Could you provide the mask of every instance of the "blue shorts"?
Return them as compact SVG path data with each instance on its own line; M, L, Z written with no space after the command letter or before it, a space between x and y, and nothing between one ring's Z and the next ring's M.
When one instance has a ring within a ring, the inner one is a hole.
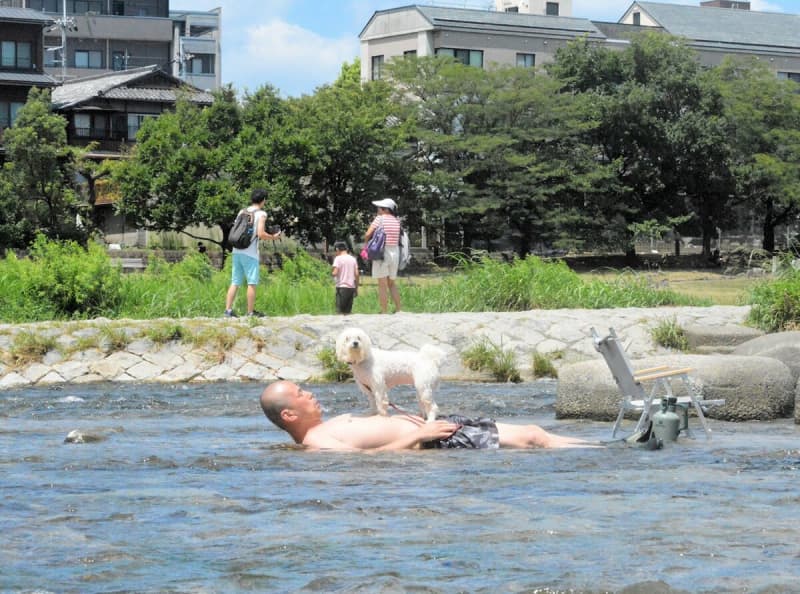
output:
M260 277L260 262L256 259L246 255L238 253L234 253L232 257L232 285L240 286L244 284L245 278L248 285L258 285Z

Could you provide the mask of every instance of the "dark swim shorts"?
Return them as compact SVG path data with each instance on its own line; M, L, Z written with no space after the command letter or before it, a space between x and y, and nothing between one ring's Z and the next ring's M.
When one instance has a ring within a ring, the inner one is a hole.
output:
M448 438L421 443L421 448L426 449L461 448L484 449L499 449L499 437L495 420L487 418L478 418L472 419L458 415L439 416L437 419L446 420L460 425L460 428Z

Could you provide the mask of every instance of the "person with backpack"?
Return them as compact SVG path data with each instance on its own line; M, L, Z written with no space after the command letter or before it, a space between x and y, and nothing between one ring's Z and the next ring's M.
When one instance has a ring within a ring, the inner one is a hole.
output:
M393 199L387 198L371 202L377 207L377 214L365 234L364 239L367 243L379 228L385 235L385 240L382 259L372 259L372 277L377 279L378 285L378 294L381 313L387 313L388 307L388 297L390 293L397 312L401 311L401 303L398 288L395 281L397 277L400 255L400 247L401 223L396 215L397 205Z
M255 310L256 289L260 276L259 239L272 240L280 238L281 230L271 234L266 231L266 213L262 210L267 197L267 192L262 188L255 188L251 194L251 205L239 213L232 229L230 240L234 246L232 252L232 281L227 293L224 317L237 317L233 310L233 305L239 287L246 281L247 285L247 316L263 317L263 314ZM239 231L246 223L246 229Z

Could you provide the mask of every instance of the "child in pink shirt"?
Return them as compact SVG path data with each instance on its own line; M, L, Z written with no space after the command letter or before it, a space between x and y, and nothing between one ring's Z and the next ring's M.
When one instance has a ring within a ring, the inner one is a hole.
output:
M350 314L352 310L353 300L356 295L359 281L359 274L357 260L353 256L348 253L347 246L343 241L337 241L334 245L336 256L332 265L332 274L335 278L336 282L336 311L340 314Z

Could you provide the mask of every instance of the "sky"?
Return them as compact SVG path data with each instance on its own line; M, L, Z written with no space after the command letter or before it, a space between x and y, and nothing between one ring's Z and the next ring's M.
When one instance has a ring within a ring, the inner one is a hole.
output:
M358 35L376 10L414 4L415 0L170 0L171 10L207 10L222 7L222 82L229 83L239 92L254 91L266 84L274 85L284 97L312 94L317 87L335 81L343 63L352 61L360 55ZM572 16L616 23L631 4L633 0L573 0ZM800 0L751 0L751 10L800 14ZM456 7L487 8L494 5L493 0L417 0L418 4L434 4ZM664 3L699 6L700 0L658 0Z

